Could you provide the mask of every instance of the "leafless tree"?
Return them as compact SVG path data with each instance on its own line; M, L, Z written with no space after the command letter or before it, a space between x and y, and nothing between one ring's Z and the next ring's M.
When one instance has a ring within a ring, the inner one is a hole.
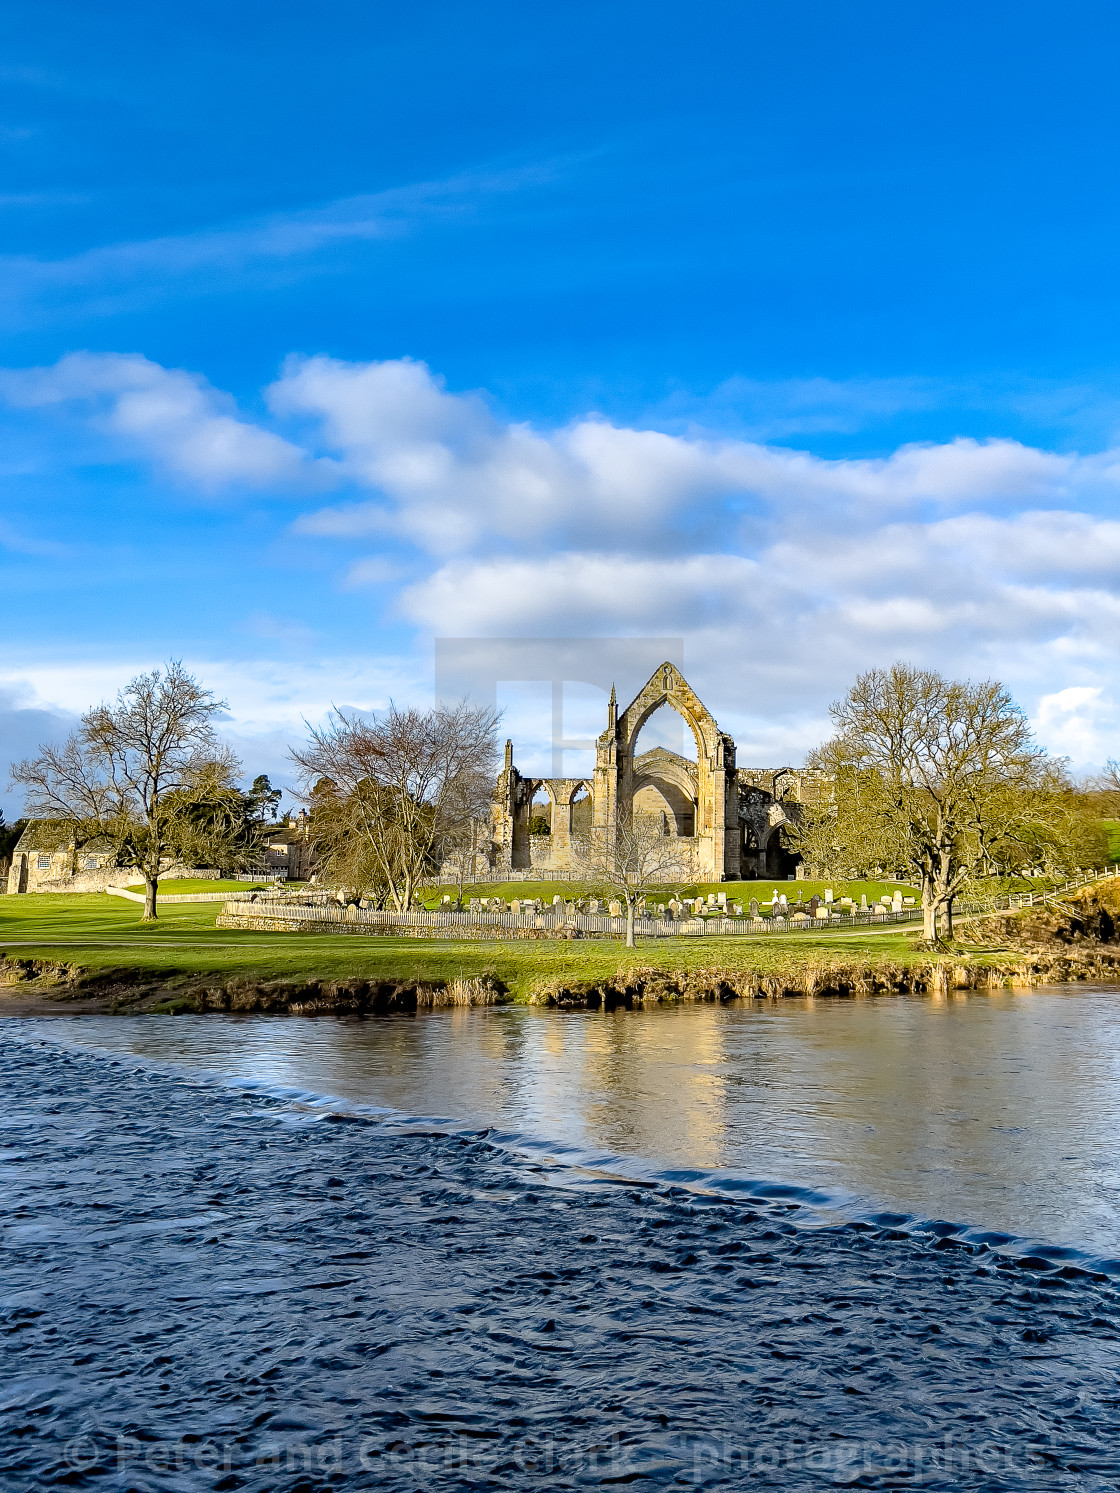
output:
M1069 836L1068 786L1063 763L1050 758L1034 743L1026 717L999 682L949 681L936 672L898 663L888 670L874 670L860 676L845 698L831 707L837 735L809 760L834 778L837 813L831 824L833 864L860 865L870 858L913 874L920 884L926 939L952 935L952 903L968 880L1003 864L1061 854L1063 838Z
M185 836L196 832L191 810L200 791L208 794L231 782L237 768L236 758L218 740L212 723L226 703L218 700L176 661L165 669L138 676L119 692L114 705L103 704L83 715L78 728L61 747L43 747L38 756L14 765L11 780L24 788L28 813L66 822L76 846L100 838L111 842L119 866L137 869L145 884L144 920L155 920L160 874L167 860L177 853Z
M639 897L683 871L679 841L665 833L660 824L647 817L617 824L613 846L594 838L573 841L573 869L580 879L592 886L615 892L626 907L626 948L635 948L635 909Z
M369 719L357 713L334 710L324 728L312 728L308 745L291 753L309 791L313 786L312 818L326 873L358 890L369 889L389 897L397 911L409 908L421 878L435 869L444 845L478 810L481 783L491 783L496 765L495 736L499 713L465 703L423 711L393 706Z

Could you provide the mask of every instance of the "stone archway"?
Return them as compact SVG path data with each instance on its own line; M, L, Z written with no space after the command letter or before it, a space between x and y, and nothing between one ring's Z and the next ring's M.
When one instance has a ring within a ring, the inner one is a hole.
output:
M667 705L680 714L693 733L697 746L695 816L696 868L701 878L718 880L739 875L740 855L734 744L675 667L668 662L659 667L631 703L619 714L612 691L607 730L598 740L594 798L596 833L611 844L617 823L630 823L637 781L634 762L634 747L641 728L655 711Z

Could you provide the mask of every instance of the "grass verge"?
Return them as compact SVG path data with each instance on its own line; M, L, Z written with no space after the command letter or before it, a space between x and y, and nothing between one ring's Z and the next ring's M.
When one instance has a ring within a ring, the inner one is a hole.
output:
M36 992L57 1000L101 999L102 1009L179 1010L215 1009L325 1011L415 1008L417 1004L447 1003L432 992L458 991L450 1003L487 1003L496 998L566 1004L826 992L853 994L892 990L965 988L1091 978L1114 979L1120 972L1120 952L1104 949L1098 939L1081 950L1022 950L1008 941L932 956L918 947L918 929L860 929L751 937L651 940L630 951L614 940L471 942L257 932L214 927L220 904L168 905L154 926L141 923L136 906L101 895L0 896L0 982L11 997Z

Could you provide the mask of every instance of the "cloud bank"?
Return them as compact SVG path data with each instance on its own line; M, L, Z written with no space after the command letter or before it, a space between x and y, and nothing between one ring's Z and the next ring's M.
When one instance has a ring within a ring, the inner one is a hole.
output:
M839 459L720 433L624 427L592 413L553 430L505 418L481 392L451 392L425 364L408 359L353 364L325 357L291 358L265 395L266 416L251 419L201 377L130 355L75 354L49 369L8 372L0 392L22 408L77 411L112 449L139 455L208 493L245 488L285 499L274 521L334 560L339 585L376 588L377 603L424 635L685 634L688 670L724 720L746 740L773 747L778 728L792 757L820 734L826 705L861 669L903 657L961 674L999 676L1017 691L1050 746L1088 763L1112 754L1120 622L1120 450L1070 455L1004 439L904 445L878 456Z

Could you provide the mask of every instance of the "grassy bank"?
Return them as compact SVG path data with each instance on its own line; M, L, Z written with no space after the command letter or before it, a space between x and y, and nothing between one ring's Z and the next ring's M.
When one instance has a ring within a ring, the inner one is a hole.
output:
M106 1009L397 1010L443 1001L440 992L457 991L456 1003L496 999L574 1004L651 999L724 999L735 996L825 992L848 993L1034 983L1071 978L1115 978L1120 971L1120 949L1108 949L1096 936L1073 949L1051 930L1046 948L1017 944L1002 924L996 941L934 957L919 949L917 929L821 931L745 938L650 940L632 951L613 940L453 942L222 930L213 925L221 904L168 905L154 926L140 923L136 906L101 895L0 897L0 979L9 1004L34 992L61 1002L94 998Z

